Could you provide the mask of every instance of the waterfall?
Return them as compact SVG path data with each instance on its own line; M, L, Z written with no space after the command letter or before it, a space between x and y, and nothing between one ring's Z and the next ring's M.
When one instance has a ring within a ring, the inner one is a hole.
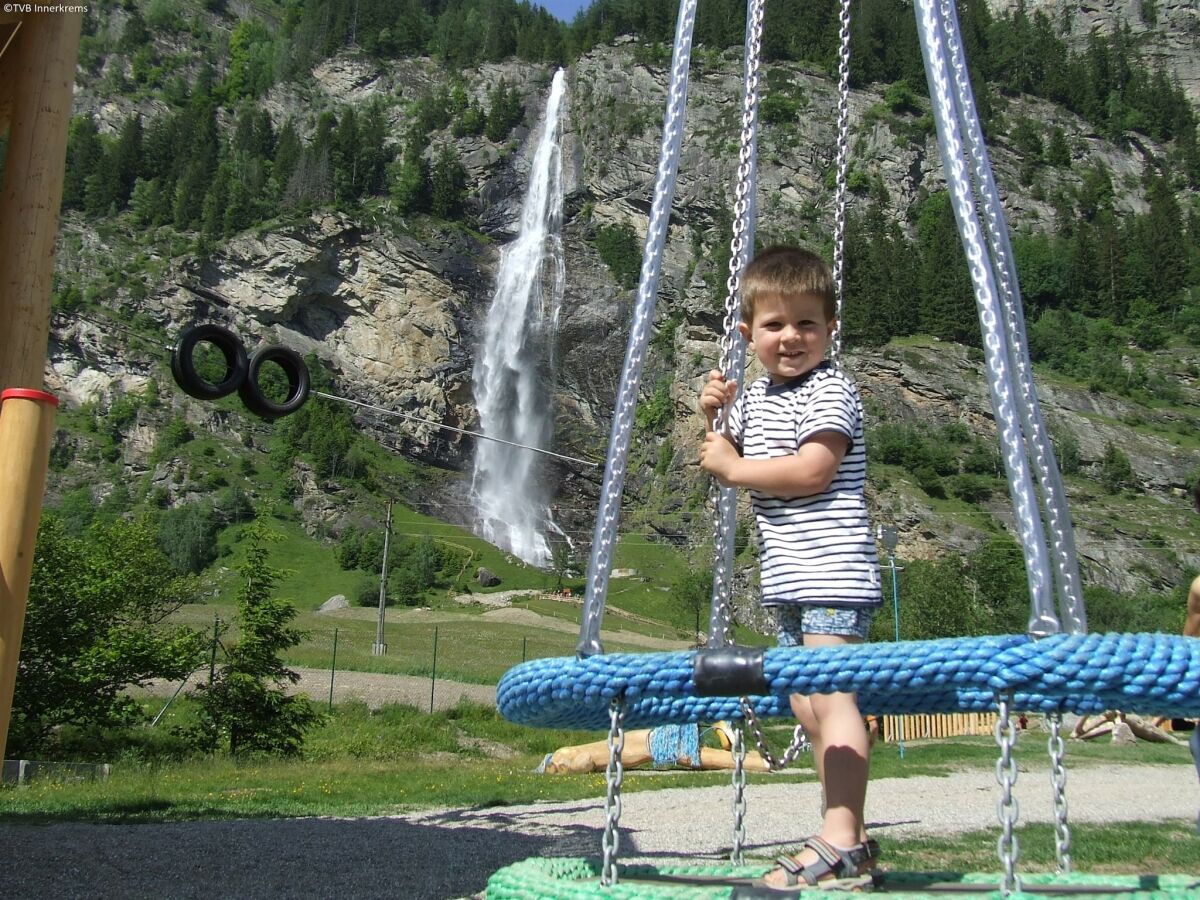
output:
M561 230L563 201L560 108L565 89L565 72L559 68L554 77L542 122L535 138L527 191L523 201L518 237L502 249L497 280L473 374L474 390L482 434L525 446L544 447L551 437L553 414L551 395L554 341L565 278ZM535 565L547 565L552 557L544 532L550 527L548 483L538 453L486 439L477 444L472 489L476 515L475 531L490 542Z

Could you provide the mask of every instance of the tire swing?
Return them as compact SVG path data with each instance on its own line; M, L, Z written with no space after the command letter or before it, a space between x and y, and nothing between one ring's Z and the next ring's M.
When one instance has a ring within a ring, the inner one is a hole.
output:
M218 400L236 391L247 409L264 420L273 421L296 411L304 405L310 395L310 375L306 364L296 351L281 346L263 345L248 356L242 343L228 328L208 323L185 328L171 353L170 368L177 385L187 394L201 400ZM221 352L227 369L219 382L209 382L198 372L194 355L202 343L210 344ZM271 362L281 369L288 383L287 396L281 401L272 400L264 390L261 381L263 364Z
M650 333L681 144L696 0L681 0L656 181L625 364L618 392L589 566L577 656L527 661L505 673L497 688L497 707L512 722L539 727L608 730L610 750L601 859L532 859L500 869L488 882L489 900L525 897L731 897L760 878L771 866L743 864L744 743L737 728L734 740L734 837L730 865L722 867L617 866L624 729L635 727L790 715L788 695L855 691L863 714L997 711L1000 874L967 874L956 880L910 873L883 873L874 888L891 896L924 896L946 892L969 896L1090 894L1154 897L1192 897L1200 881L1188 876L1091 876L1072 873L1060 715L1108 710L1195 717L1200 714L1200 640L1160 634L1088 634L1069 511L1033 384L1013 255L973 100L953 0L913 0L943 163L967 259L983 334L989 388L1030 589L1031 611L1027 634L807 648L750 648L733 645L730 606L735 491L722 488L717 499L714 585L707 646L700 650L650 654L604 653L600 633L640 378ZM1057 873L1017 876L1015 710L1045 714L1049 726ZM741 146L721 370L740 384L746 349L736 331L740 276L752 249L758 70L764 0L748 0ZM841 0L840 88L834 268L840 317L846 169L850 0Z

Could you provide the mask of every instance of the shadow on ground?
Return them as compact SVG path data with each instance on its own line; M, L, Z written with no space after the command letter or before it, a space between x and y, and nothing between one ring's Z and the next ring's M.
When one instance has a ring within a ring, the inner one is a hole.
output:
M5 850L4 896L12 898L80 897L97 898L204 898L285 898L344 897L431 900L466 897L483 891L492 872L513 862L533 856L593 856L598 850L596 829L583 826L546 835L529 835L505 829L453 827L395 819L305 819L109 825L86 824L0 825L0 844Z

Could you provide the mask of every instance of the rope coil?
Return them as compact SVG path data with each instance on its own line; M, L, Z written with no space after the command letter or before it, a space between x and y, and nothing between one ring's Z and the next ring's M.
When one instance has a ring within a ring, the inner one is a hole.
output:
M1024 634L812 648L768 648L764 654L764 672L771 694L750 699L757 716L790 716L789 694L856 692L863 713L928 713L994 711L996 693L1013 692L1013 708L1036 713L1064 712L1095 713L1110 709L1188 717L1200 717L1200 641L1174 634L1057 634L1035 641ZM534 659L506 672L497 688L497 704L503 716L516 723L546 727L605 730L609 727L608 704L612 698L624 694L626 727L637 728L663 724L746 719L739 697L697 697L692 679L695 650L672 653L606 654L584 658Z

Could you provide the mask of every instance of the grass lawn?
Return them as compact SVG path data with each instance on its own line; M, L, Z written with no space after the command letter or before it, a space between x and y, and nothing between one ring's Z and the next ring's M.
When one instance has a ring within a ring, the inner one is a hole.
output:
M219 757L164 758L164 754L183 751L182 742L172 734L192 721L193 709L186 699L173 704L155 732L143 732L144 746L158 745L157 763L137 761L145 752L127 747L106 783L57 783L39 780L26 787L0 789L0 821L32 820L137 821L181 819L318 815L355 816L376 815L429 806L483 806L596 797L604 792L604 774L545 776L532 773L545 754L562 746L602 739L599 733L528 728L505 721L493 707L465 702L454 708L430 714L407 706L388 706L372 711L360 702L341 704L308 734L303 758L237 761ZM908 744L903 760L894 744L877 745L872 755L872 779L940 775L964 769L994 770L997 750L988 738L977 737ZM1133 746L1072 742L1068 748L1068 767L1124 763L1185 765L1191 762L1186 746L1141 743ZM641 774L624 782L626 792L729 783L729 772L684 772ZM1016 758L1023 771L1046 769L1045 742L1030 734L1017 742ZM792 726L779 719L768 724L768 740L778 752L789 740ZM802 754L793 773L769 777L812 781L811 761Z
M1128 822L1117 825L1075 824L1071 825L1073 866L1075 871L1110 874L1136 874L1200 872L1200 841L1191 822ZM976 831L950 837L911 837L887 845L887 868L900 871L929 872L999 872L999 864L995 845L997 831ZM1019 826L1019 871L1053 872L1056 866L1055 837L1052 824L1036 823Z

